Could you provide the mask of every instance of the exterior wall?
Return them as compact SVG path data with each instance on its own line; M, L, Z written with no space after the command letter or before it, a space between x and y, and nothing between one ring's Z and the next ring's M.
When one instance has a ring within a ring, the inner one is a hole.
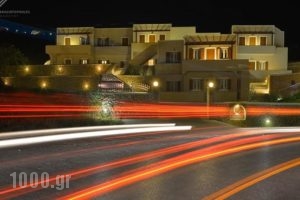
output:
M282 31L279 29L275 27L275 45L278 47L284 47L285 44L284 39L284 31Z
M183 60L184 52L184 41L182 40L174 40L170 41L160 41L158 44L158 48L157 53L158 57L157 58L157 62L158 64L162 63L166 63L166 53L169 52L180 52L181 54L181 60Z
M58 91L70 92L89 91L98 89L99 79L99 77L93 76L56 76L58 77L52 76L29 76L27 77L3 77L4 82L8 85L16 88L27 89L53 90Z
M95 47L94 51L95 55L95 59L94 63L99 63L99 61L104 60L106 60L110 62L108 63L113 63L120 64L121 61L125 62L129 60L130 60L130 50L131 50L129 46L110 46L108 47Z
M276 70L287 70L288 60L288 49L286 48L277 48L274 46L238 46L237 49L237 59L245 59L259 61L267 61L268 63L268 71Z
M109 42L110 46L121 46L122 44L122 38L128 38L128 43L131 44L132 42L132 37L133 31L132 33L132 28L95 28L95 34L94 38L95 42L95 46L98 46L97 41L98 38L109 38Z
M189 35L195 35L196 33L196 27L172 27L170 31L170 40L182 40L184 36Z

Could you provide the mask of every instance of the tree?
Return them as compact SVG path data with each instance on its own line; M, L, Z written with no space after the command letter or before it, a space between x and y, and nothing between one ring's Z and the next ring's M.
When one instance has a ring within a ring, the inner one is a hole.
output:
M21 65L28 64L28 58L17 48L13 45L1 45L0 48L0 66L17 65Z

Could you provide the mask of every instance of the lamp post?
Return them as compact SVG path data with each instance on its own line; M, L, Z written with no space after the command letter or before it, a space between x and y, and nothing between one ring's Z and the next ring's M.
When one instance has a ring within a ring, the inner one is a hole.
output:
M153 90L154 94L158 96L154 97L157 98L158 102L160 101L158 88L159 86L159 82L156 80L152 82Z
M210 117L210 109L209 111L210 103L210 89L214 88L215 86L214 82L210 81L208 81L207 86L207 90L206 99L207 97L206 101L207 99L206 105L207 115L207 119L211 118Z

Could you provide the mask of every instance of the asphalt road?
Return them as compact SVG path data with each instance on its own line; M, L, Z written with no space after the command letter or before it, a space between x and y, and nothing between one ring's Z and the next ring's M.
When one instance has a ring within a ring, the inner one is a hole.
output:
M289 130L273 128L263 129L249 128L245 129L228 126L213 121L201 122L194 121L192 130L182 131L165 131L98 137L13 147L0 149L0 199L81 199L121 200L126 199L148 200L165 199L175 200L190 199L202 199L234 183L252 175L275 166L300 157L300 129L293 128ZM300 197L299 183L300 167L296 165L273 175L243 189L230 196L229 199L296 199ZM177 124L185 124L188 122L177 122ZM36 177L45 181L39 182Z

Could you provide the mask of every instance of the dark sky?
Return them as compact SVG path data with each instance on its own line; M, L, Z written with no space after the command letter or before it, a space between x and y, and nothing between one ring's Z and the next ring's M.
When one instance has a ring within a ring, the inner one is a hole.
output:
M171 23L175 26L196 26L198 32L215 32L230 33L231 29L231 25L264 24L276 26L285 32L285 36L286 46L289 47L289 61L300 60L300 39L298 32L298 25L297 21L300 10L296 4L288 1L277 4L273 1L268 2L252 0L253 1L213 1L169 0L134 1L116 0L86 0L82 1L76 0L46 0L41 1L35 0L8 0L0 9L1 10L29 10L30 14L4 18L4 19L45 29L67 26L125 27L129 27L134 23ZM42 47L41 51L44 51L43 46L45 42L40 42L35 39L36 51ZM8 36L0 32L1 37L0 42L6 41L10 41ZM12 37L16 40L23 40L19 38ZM32 41L27 39L24 43Z

